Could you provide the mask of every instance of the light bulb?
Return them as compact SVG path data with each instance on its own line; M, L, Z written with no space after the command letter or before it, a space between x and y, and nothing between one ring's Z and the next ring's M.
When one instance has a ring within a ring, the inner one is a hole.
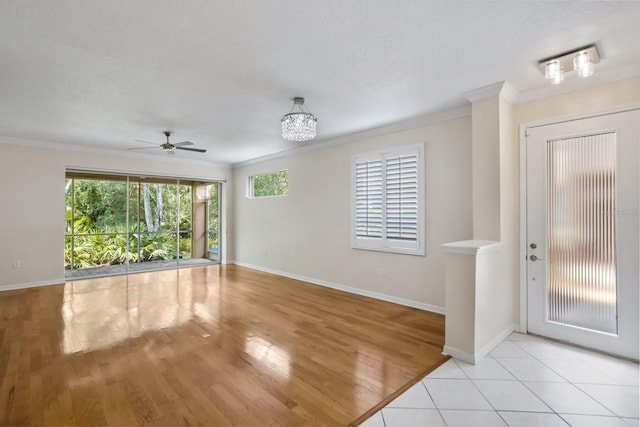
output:
M564 74L559 61L555 60L547 63L545 67L545 78L551 80L551 84L558 84L564 79Z
M588 51L583 51L576 54L573 61L574 68L578 73L579 77L588 77L592 75L594 71L594 66L589 55Z

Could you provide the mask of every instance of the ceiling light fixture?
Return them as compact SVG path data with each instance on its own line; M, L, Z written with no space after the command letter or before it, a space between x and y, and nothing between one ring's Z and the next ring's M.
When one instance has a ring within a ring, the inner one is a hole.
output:
M578 77L588 77L594 74L594 64L600 63L600 55L595 45L591 45L539 61L538 65L544 73L546 79L550 80L552 84L559 84L564 78L565 72L577 71Z
M282 117L281 121L282 133L282 137L288 141L297 142L304 142L314 139L316 135L316 125L317 121L316 117L304 108L304 98L300 97L293 98L294 104L290 112ZM297 107L299 111L294 111Z

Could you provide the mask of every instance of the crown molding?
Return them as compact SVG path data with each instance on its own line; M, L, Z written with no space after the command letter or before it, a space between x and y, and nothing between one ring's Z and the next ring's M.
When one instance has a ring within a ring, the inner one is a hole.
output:
M502 97L508 102L512 104L518 103L517 102L519 94L519 93L508 81L504 81L503 84L502 88L499 94Z
M486 99L497 96L501 96L510 103L516 103L518 98L518 91L507 81L502 81L484 87L467 92L464 95L467 100L472 103L477 101Z
M564 80L561 84L555 85L550 84L529 90L517 92L514 103L522 103L557 95L564 94L597 86L617 81L640 76L640 66L636 65L627 65L629 66L619 67L602 71L597 71L591 76L587 78L577 78Z
M602 71L598 71L593 75L585 79L577 78L565 80L559 85L554 85L548 84L528 90L517 91L508 81L498 82L484 87L467 92L464 95L468 101L472 103L481 100L497 96L500 96L512 104L518 104L557 95L564 94L597 86L617 81L640 76L640 66L635 64Z
M498 96L502 90L505 83L506 82L502 81L486 86L464 93L464 97L471 103L493 97Z
M360 141L366 139L435 124L438 123L471 115L471 107L467 104L451 109L414 118L391 124L365 130L334 138L319 141L319 142L259 157L245 161L234 163L231 167L236 168L304 153L324 149L335 146Z

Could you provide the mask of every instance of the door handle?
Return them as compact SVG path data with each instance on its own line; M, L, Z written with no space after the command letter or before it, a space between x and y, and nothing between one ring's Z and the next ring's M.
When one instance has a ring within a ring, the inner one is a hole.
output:
M543 259L539 258L535 255L530 255L529 259L532 261L543 261Z

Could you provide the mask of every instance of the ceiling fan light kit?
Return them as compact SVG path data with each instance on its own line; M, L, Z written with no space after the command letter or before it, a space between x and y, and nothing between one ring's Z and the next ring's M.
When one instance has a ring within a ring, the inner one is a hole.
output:
M314 139L316 135L316 127L317 121L316 117L305 109L304 104L304 98L300 97L292 98L294 103L290 112L282 117L281 122L282 136L285 140L293 142L304 142ZM294 111L297 107L298 111Z

